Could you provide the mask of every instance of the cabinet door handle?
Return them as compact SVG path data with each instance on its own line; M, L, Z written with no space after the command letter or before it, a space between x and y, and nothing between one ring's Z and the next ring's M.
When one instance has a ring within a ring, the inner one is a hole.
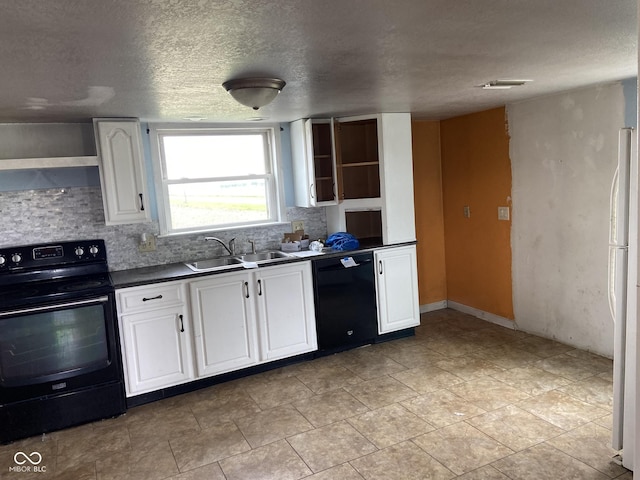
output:
M314 191L314 184L312 184L314 183L310 184L309 191L310 191L310 195L312 199L315 198Z
M248 282L244 282L245 293L245 297L248 298L250 297L249 292L249 287Z
M158 299L162 299L164 297L161 294L154 297L152 297L146 298L148 297L143 297L142 300L144 302Z
M143 199L143 194L141 193L139 193L140 203L141 207L140 208L141 211L145 211Z
M262 294L262 289L261 280L259 279L257 280L258 286L258 295L261 296Z
M383 265L381 259L379 262L379 274L383 275Z
M183 315L181 314L179 315L180 323L180 332L184 332L184 328Z

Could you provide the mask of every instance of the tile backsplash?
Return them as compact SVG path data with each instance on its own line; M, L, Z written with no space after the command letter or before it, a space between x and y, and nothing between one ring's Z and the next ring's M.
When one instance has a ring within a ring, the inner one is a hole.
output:
M156 238L157 251L142 253L138 251L138 244L142 233L158 235L159 229L158 221L140 224L109 226L104 225L104 215L100 187L73 187L36 190L0 192L0 217L4 219L0 227L0 247L80 239L103 238L106 243L110 271L202 259L223 253L220 244L204 241L205 234L195 234ZM227 242L232 238L236 237L236 251L241 252L250 250L249 240L254 240L258 250L278 248L282 234L291 230L289 223L276 226L219 231L211 234ZM327 237L325 208L309 208L287 207L285 221L304 220L305 230L312 239Z

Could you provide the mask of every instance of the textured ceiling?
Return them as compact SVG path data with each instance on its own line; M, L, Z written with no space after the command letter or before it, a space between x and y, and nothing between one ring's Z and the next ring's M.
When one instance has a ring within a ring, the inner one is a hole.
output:
M213 122L242 121L258 116L274 121L289 121L299 118L365 113L409 111L419 118L445 118L573 88L629 78L638 74L636 0L161 0L0 0L0 122L29 121L77 121L99 116L138 117L144 120L178 120L197 115ZM288 85L273 103L257 112L237 104L220 85L227 79L254 75L281 77ZM510 90L487 91L476 87L480 83L503 78L533 78L532 84Z

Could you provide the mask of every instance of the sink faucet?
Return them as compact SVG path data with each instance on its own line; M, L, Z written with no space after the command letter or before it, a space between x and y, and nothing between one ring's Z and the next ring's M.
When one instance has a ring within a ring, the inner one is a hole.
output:
M204 237L205 241L215 241L222 245L227 252L231 255L235 255L235 238L232 238L229 242L229 246L228 246L220 239L216 237Z
M248 240L248 241L251 245L251 252L252 254L256 254L255 241L256 240Z

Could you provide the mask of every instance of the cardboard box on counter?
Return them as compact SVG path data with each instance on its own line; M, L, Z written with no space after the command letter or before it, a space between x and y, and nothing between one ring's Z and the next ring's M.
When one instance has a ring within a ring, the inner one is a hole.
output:
M281 251L286 252L291 252L300 251L301 249L301 242L299 241L295 241L291 242L281 243Z
M286 252L297 251L308 248L309 244L309 236L305 234L303 230L297 230L296 232L290 233L285 233L281 245L281 250Z

